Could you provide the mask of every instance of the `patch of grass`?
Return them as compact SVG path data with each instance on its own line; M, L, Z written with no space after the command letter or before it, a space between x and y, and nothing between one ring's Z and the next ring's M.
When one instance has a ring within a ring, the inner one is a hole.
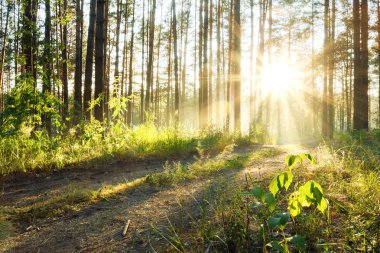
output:
M227 154L230 152L223 152L214 159L210 159L200 160L192 164L184 165L178 162L171 164L165 164L164 171L152 173L147 176L146 180L150 185L157 186L166 186L180 182L186 180L203 177L215 174L219 172L224 170L239 169L244 167L250 162L261 159L265 157L273 156L280 152L279 150L275 149L269 149L265 150L259 150L247 155L235 155Z
M7 221L3 216L4 215L0 214L0 240L3 239L4 239L10 236L14 233L14 227L13 227L11 222Z
M164 158L214 150L218 151L223 150L226 146L236 142L241 145L251 143L249 137L228 134L214 129L207 129L194 134L176 128L158 128L150 123L131 129L121 124L114 124L108 128L96 121L89 123L84 123L70 130L69 134L50 137L43 131L35 131L31 134L31 129L26 127L20 129L18 135L5 136L0 139L0 176L16 172L28 172L56 170L71 166L84 168L97 163L101 160L130 159L143 159L149 157Z

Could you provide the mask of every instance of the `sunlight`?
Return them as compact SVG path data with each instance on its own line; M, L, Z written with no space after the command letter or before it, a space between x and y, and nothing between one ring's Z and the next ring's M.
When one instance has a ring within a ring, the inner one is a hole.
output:
M266 67L263 72L263 85L265 94L271 94L277 96L284 94L293 84L294 79L293 76L293 69L286 63L279 62L274 64L270 67Z

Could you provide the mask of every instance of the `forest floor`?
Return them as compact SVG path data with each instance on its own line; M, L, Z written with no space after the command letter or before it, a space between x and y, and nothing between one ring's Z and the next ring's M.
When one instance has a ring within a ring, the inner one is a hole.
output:
M265 174L271 175L283 169L286 155L290 153L295 154L306 152L313 153L317 143L305 145L284 145L278 146L254 145L242 148L235 148L228 156L249 154L262 150L275 149L281 151L269 156L263 156L248 162L243 168L230 170L223 170L208 176L185 180L168 186L152 186L144 181L147 175L164 169L166 161L151 160L142 162L115 162L107 166L100 166L84 170L66 170L46 175L42 174L20 180L0 181L0 210L5 218L0 227L3 231L0 235L0 252L11 252L163 252L169 242L158 232L160 227L164 227L177 222L182 213L188 214L186 220L180 222L185 225L191 223L190 217L196 219L200 211L200 202L205 191L211 186L227 180L232 183L244 182L247 172L253 177L260 177ZM188 157L175 159L170 162L179 161L183 164L190 164L196 162L200 159L219 159L217 154L210 154L208 158ZM123 236L123 229L128 221L130 221L127 233ZM103 192L99 198L90 197Z

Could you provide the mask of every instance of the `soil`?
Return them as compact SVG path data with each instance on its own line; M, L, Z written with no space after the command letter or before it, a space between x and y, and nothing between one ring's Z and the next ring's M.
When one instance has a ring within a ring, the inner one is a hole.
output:
M158 252L165 247L166 241L153 230L158 227L167 225L170 217L177 217L179 212L196 212L197 199L206 187L222 178L229 180L244 180L245 173L250 173L254 178L258 178L267 173L271 173L284 168L284 159L287 153L298 153L311 150L314 145L304 147L291 145L279 147L285 151L278 155L258 160L250 164L245 169L225 171L212 177L188 181L170 187L158 188L144 184L124 192L115 197L82 205L76 211L70 211L58 216L35 220L30 222L20 221L12 221L14 232L6 238L0 239L0 252ZM152 160L148 162L115 162L111 165L101 166L85 170L68 170L48 175L41 175L17 181L0 182L1 191L0 198L1 208L20 207L29 205L39 199L66 191L71 187L95 189L105 185L113 185L143 177L152 172L162 170L165 162ZM234 150L235 153L247 153L259 149L271 148L271 146L256 146ZM189 163L195 161L194 157L177 159L183 163ZM122 234L124 228L129 219L130 223L126 236Z

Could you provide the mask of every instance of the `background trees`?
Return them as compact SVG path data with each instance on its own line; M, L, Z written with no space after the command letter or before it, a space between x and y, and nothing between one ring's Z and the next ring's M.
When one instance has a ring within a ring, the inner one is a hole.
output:
M34 126L55 134L65 128L54 119L61 118L67 127L72 127L84 120L90 120L92 115L98 120L110 123L112 116L110 101L115 98L124 106L126 123L131 126L151 120L161 126L173 123L186 128L198 128L213 125L219 128L246 132L250 130L269 129L271 135L281 139L285 130L300 134L319 133L331 139L335 130L366 129L378 126L380 111L379 93L371 92L379 83L379 48L378 2L337 0L313 1L309 3L296 1L242 0L175 0L171 1L93 0L62 1L54 0L2 0L1 5L0 105L3 125L10 122L16 91L29 84L32 99L25 103ZM324 42L317 41L322 35Z

